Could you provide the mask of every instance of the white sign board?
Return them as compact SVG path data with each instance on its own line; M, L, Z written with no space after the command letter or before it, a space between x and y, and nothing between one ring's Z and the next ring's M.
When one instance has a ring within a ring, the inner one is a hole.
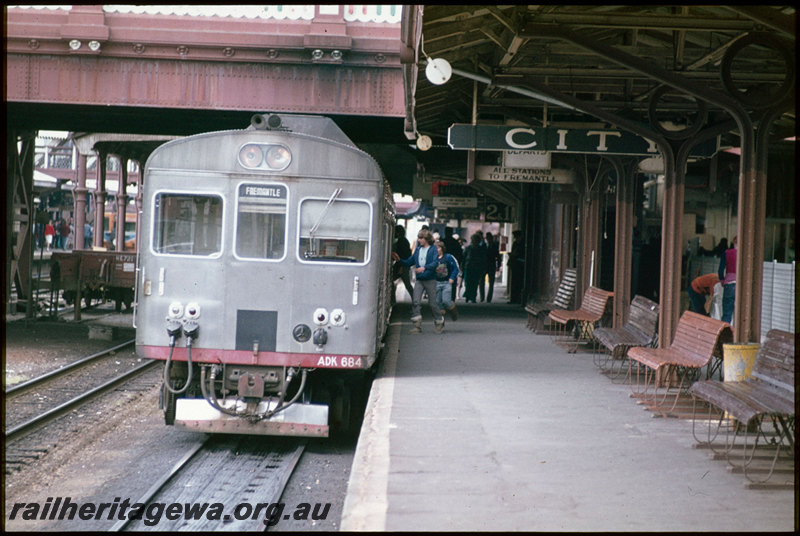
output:
M514 182L546 183L551 184L571 184L575 182L575 174L573 170L567 169L540 169L518 168L508 168L497 166L476 166L475 176L477 180L491 181Z
M547 151L521 150L509 150L503 152L503 167L508 168L546 169L551 168L551 153Z
M436 208L477 208L477 197L451 197L433 196L433 206Z

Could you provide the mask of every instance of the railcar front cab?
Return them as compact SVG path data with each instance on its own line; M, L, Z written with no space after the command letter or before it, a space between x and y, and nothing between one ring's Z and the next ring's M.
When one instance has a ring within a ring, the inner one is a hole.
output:
M307 386L309 371L320 365L320 359L331 358L323 354L330 329L347 329L347 307L316 307L305 322L292 322L291 338L299 344L312 343L317 354L295 354L275 352L280 363L265 364L258 359L259 351L275 351L275 332L262 343L266 311L238 311L236 351L197 347L193 360L193 347L204 331L213 339L221 339L219 318L203 310L202 299L190 300L172 299L163 289L163 267L160 276L149 279L141 269L141 301L159 295L160 302L169 303L164 312L162 337L169 338L168 354L148 341L136 341L146 357L165 359L164 386L160 402L167 424L198 431L273 435L328 436L329 405L310 403ZM312 265L345 264L364 266L369 263L373 206L364 199L342 199L342 188L336 188L327 199L313 196L300 197L290 211L290 187L274 178L270 182L240 179L228 201L220 191L181 191L175 187L149 185L154 189L149 230L151 242L147 255L163 259L195 260L208 259L224 262L225 248L232 248L232 258L238 261L264 260L279 263L295 250L297 263ZM284 145L251 143L243 145L234 157L245 170L282 171L292 160L291 150ZM246 334L240 346L240 324L260 323L256 335ZM349 357L349 369L366 369L368 365L357 355ZM359 289L357 276L353 279L352 304L357 305ZM235 210L231 231L227 230L226 210ZM292 209L297 211L296 234L290 233ZM209 303L224 303L225 291L209 299ZM215 292L204 287L197 295L204 299ZM291 235L297 239L293 247L287 247ZM246 317L247 312L256 315L250 322ZM272 317L272 332L278 328ZM269 118L279 124L277 115ZM341 406L332 411L341 414ZM339 403L349 405L349 399Z

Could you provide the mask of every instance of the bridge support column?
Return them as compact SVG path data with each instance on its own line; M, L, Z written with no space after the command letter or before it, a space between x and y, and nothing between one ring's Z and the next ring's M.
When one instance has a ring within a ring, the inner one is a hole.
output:
M622 163L617 159L610 160L615 168L617 177L616 186L615 247L614 271L613 324L614 329L621 327L627 322L631 300L632 254L632 239L634 224L634 204L636 164L631 162Z
M26 299L26 312L28 317L32 317L33 313L31 294L31 272L33 249L33 240L32 235L34 220L33 193L33 164L35 145L35 132L29 131L22 132L7 129L7 170L6 279L3 291L6 313L16 312L16 304L11 303L11 286L16 285L18 299ZM18 151L18 141L22 142Z
M86 197L88 190L86 186L87 158L84 154L78 153L77 158L77 184L74 193L75 216L74 221L74 249L79 250L89 246L84 241L86 217L86 206L87 202Z
M97 180L95 192L95 204L94 225L92 246L103 247L104 243L104 219L106 195L106 175L107 153L99 151L97 159Z
M579 283L580 288L576 288L576 295L575 308L580 307L583 294L589 286L598 286L599 282L600 251L599 236L599 221L601 210L600 187L602 162L598 162L594 181L588 176L590 172L586 171L586 188L583 193L581 207L581 219L579 237L581 244L580 252L581 258L578 264L580 268Z
M127 199L126 191L128 175L127 169L128 163L128 157L119 157L120 170L118 187L118 191L116 197L116 203L117 207L116 218L115 251L124 251L125 239L125 230Z

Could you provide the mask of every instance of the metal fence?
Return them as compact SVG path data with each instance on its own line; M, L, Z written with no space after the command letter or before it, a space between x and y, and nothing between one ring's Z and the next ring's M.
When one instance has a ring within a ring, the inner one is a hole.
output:
M796 292L795 263L780 263L774 262L764 262L763 270L762 289L761 336L762 340L770 329L779 329L795 333L795 300Z

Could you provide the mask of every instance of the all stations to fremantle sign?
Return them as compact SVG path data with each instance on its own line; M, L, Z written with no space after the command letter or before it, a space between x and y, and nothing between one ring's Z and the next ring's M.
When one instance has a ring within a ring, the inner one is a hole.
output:
M448 144L452 149L461 150L509 151L518 150L530 150L555 152L622 155L649 157L658 155L657 145L652 141L622 130L583 129L547 127L536 128L501 125L487 125L453 124L448 130ZM689 152L692 157L711 157L718 149L718 139L714 139L697 145Z
M511 168L496 166L476 166L475 171L475 178L479 180L490 181L517 182L526 182L556 184L572 184L575 180L575 175L573 171L568 169L547 169L525 168Z

